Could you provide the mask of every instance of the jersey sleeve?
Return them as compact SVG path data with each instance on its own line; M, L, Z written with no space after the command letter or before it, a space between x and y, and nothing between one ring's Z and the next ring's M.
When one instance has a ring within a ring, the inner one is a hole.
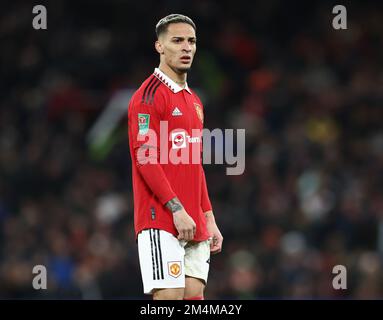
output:
M203 167L201 165L201 207L203 212L211 211L212 210L212 206L209 198L207 186L206 179Z
M211 202L209 198L208 191L205 174L204 171L202 164L201 167L201 207L203 212L211 211L212 207ZM204 109L203 105L202 103L198 96L196 95L197 100L202 108L202 113L201 117L203 123L204 115L203 117ZM202 155L203 147L201 147L201 165L202 163Z
M147 185L163 205L176 196L167 178L159 161L160 147L160 123L165 105L165 100L160 93L155 95L152 103L148 104L139 99L133 99L130 104L128 110L128 122L129 140L131 144L132 160L137 168L139 173Z

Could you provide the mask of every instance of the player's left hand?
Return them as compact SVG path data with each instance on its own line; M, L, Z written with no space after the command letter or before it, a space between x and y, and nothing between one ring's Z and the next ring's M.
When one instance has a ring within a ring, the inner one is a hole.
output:
M206 214L207 228L210 235L211 236L210 249L211 254L216 254L222 251L223 239L223 237L216 224L214 216L212 211L211 211L204 213Z

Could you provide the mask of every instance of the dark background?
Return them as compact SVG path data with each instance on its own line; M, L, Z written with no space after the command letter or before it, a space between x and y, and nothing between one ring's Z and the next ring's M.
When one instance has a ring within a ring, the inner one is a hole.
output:
M124 117L110 139L102 146L91 146L87 139L89 131L115 93L125 89L137 89L159 63L154 49L155 23L170 12L189 15L197 23L198 50L188 80L189 85L198 91L205 105L205 124L207 128L246 128L246 170L242 176L226 176L225 165L204 165L210 194L217 222L225 238L223 253L212 257L206 299L313 298L331 298L375 299L383 297L382 268L383 238L383 73L382 69L383 5L377 1L244 1L190 1L183 3L176 1L3 1L0 16L0 299L143 299L142 287L134 236L130 157L128 147L126 122ZM46 265L48 273L48 290L32 289L32 267L39 264ZM44 3L48 13L48 30L33 30L32 7ZM332 8L339 3L347 7L348 30L332 29ZM339 264L347 268L347 290L332 289L333 267Z

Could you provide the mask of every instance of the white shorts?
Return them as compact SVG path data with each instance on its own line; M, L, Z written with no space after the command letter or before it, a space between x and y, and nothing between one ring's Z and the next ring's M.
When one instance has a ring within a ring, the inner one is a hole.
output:
M170 288L185 288L185 276L201 279L206 285L207 281L210 261L210 241L194 242L179 241L175 236L170 233L163 230L153 229L146 229L138 234L138 249L141 272L145 294L152 294L153 289Z

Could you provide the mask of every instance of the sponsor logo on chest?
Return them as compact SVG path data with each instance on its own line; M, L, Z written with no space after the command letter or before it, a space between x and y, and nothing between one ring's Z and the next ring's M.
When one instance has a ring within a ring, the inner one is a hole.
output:
M193 137L188 135L187 135L185 131L175 131L177 132L172 132L171 137L172 143L172 147L173 149L177 149L186 148L186 142L191 143L197 143L201 142L201 138L198 136Z

